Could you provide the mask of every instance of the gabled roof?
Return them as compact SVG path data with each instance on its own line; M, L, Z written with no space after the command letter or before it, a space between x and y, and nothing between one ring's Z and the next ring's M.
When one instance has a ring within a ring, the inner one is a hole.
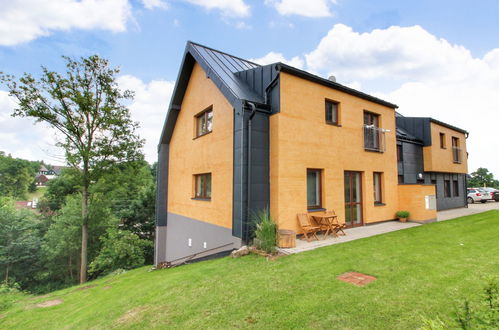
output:
M162 134L160 139L160 143L168 143L170 139L177 116L195 63L196 62L202 67L208 77L212 80L229 102L235 107L243 100L259 103L263 103L264 99L254 91L242 80L237 77L235 73L259 67L259 65L250 61L189 41L186 45L182 62L170 103Z
M418 144L423 144L423 142L419 139L405 130L399 127L397 127L396 130L396 136L397 140L403 140L411 142Z
M265 103L265 98L262 92L252 88L243 77L241 73L253 71L261 66L250 61L189 41L186 45L182 62L170 103L160 140L161 145L169 143L173 130L192 71L193 67L196 62L202 67L206 74L213 82L234 108L238 108L244 101L248 101L261 105ZM328 80L279 62L268 65L275 67L277 71L287 72L294 75L358 97L363 99L395 109L396 105L332 81Z

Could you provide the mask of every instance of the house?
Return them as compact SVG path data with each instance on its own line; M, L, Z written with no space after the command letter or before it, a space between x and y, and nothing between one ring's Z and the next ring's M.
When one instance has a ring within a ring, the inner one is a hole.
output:
M397 129L396 105L340 84L332 78L325 79L282 63L275 63L264 66L188 41L161 136L158 151L155 265L163 262L178 263L232 250L247 242L251 232L252 214L268 207L280 229L288 229L301 233L295 215L333 209L349 228L395 219L397 210L410 210L412 220L421 222L434 221L436 217L435 184L430 180L443 170L451 174L450 168L439 168L440 155L431 144L410 129L409 125ZM398 151L410 149L397 146L404 144L421 147L424 158L423 178L429 177L430 182L413 179L409 154L404 154L406 162L397 162ZM464 138L460 135L460 144L464 145Z
M49 166L50 168L49 170L45 165L41 164L38 172L35 178L35 185L40 186L46 186L48 182L49 181L56 178L60 175L61 171L64 167L62 166Z
M468 171L467 162L466 140L469 132L432 118L405 117L397 113L396 121L397 127L397 145L399 184L411 184L418 183L436 185L436 210L443 210L467 206L466 180Z

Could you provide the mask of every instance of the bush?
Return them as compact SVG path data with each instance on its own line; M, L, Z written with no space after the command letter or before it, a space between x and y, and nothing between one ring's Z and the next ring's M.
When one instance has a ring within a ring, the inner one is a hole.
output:
M152 242L141 239L135 234L126 230L120 230L113 228L114 229L109 229L105 235L101 237L102 247L98 255L90 265L89 269L89 273L94 274L107 274L119 269L126 270L142 266L145 264L145 250L151 246Z
M254 221L256 226L255 235L255 245L260 249L268 253L272 253L275 252L277 243L277 226L271 217L268 209L265 209L254 215Z
M400 211L396 212L396 217L401 218L409 218L410 214L410 212L408 211Z

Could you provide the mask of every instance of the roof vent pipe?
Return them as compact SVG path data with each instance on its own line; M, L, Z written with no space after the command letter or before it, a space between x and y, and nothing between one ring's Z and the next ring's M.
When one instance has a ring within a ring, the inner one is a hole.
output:
M332 76L329 76L328 80L333 81L331 82L336 82L336 77L334 75L330 75Z

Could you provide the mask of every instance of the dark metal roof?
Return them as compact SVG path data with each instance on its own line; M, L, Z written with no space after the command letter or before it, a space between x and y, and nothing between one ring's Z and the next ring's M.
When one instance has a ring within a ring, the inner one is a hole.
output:
M431 118L430 117L430 121L431 121L437 124L448 128L462 133L465 134L469 134L466 130L462 129L438 120Z
M396 130L396 136L397 140L402 140L407 141L418 144L423 144L423 142L419 139L405 130L399 127L397 127Z

